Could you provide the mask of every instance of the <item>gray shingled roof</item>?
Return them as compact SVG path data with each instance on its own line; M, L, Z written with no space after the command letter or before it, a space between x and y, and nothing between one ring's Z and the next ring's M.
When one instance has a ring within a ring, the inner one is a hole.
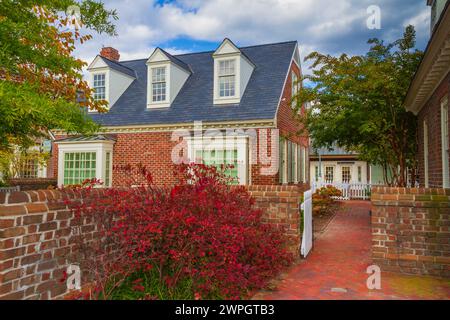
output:
M157 48L160 50L167 56L170 61L182 68L188 72L191 73L191 71L188 65L179 59L160 48Z
M121 63L111 60L102 56L99 57L111 68L115 70L128 75L134 78L136 78L136 74L135 71L126 66L121 64Z
M110 135L98 134L100 135L80 136L81 135L74 136L70 136L70 137L57 140L57 142L82 142L101 141L115 141L117 140L115 135Z
M99 114L90 114L95 121L106 126L143 125L181 123L190 123L201 120L207 122L257 120L274 119L285 80L296 45L296 41L246 47L239 49L254 63L255 68L241 100L240 104L220 105L213 105L213 51L189 54L175 55L177 59L188 65L192 73L169 108L153 109L146 109L147 73L146 59L119 62L121 65L136 72L137 77L107 113Z

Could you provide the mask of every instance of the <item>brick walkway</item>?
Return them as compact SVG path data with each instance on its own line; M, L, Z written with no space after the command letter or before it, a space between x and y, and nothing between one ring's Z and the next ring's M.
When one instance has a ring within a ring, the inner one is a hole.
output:
M450 299L450 281L436 278L400 275L388 273L382 273L381 290L369 290L366 286L367 275L366 270L371 263L370 250L371 244L370 221L369 211L371 203L364 201L348 201L327 227L326 231L315 240L313 250L307 258L291 268L279 283L276 290L260 292L253 299L280 299L294 300L301 299Z

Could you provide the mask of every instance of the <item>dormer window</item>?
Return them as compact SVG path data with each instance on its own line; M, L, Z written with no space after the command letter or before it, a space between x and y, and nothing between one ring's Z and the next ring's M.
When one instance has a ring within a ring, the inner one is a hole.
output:
M105 100L106 98L106 79L105 81L106 76L104 72L100 74L95 74L94 73L93 78L94 99L97 101L100 100Z
M155 50L147 61L147 103L147 108L168 108L175 99L179 92L190 75L191 71L188 65L176 57L171 55L160 48L156 48Z
M150 69L152 70L152 102L162 102L166 101L166 67L158 67Z
M219 70L218 74L219 78L219 83L220 97L235 97L235 59L219 61Z
M122 63L119 61L120 55L116 49L110 47L102 48L100 55L97 55L87 69L90 74L89 83L90 88L93 90L93 99L97 101L104 100L107 102L106 108L111 108L136 78L136 72L130 68L129 68L127 63ZM89 110L89 112L98 112L95 110Z
M213 98L214 104L238 104L243 96L247 85L254 70L255 66L241 50L234 45L229 39L225 39L215 52L213 53L214 65L214 87Z

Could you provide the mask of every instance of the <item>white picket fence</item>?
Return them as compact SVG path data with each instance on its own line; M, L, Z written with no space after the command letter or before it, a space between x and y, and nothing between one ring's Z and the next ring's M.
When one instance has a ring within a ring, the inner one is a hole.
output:
M370 199L370 194L372 185L365 183L339 183L333 182L329 183L325 182L312 182L312 189L313 193L318 189L331 185L341 191L342 195L341 197L335 197L339 200L344 200L359 199L366 200Z
M312 190L307 190L309 191L304 192L304 197L303 202L301 205L301 209L303 212L303 230L301 248L301 256L306 257L312 248L313 240L313 236L312 213L312 194L313 194Z

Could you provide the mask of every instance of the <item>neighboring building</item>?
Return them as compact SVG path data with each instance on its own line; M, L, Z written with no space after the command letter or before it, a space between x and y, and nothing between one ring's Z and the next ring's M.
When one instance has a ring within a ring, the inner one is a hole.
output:
M215 51L176 55L172 55L159 48L155 49L148 59L119 61L119 52L111 47L103 48L101 52L88 67L91 85L95 90L95 98L109 101L109 110L105 113L88 112L92 119L102 125L102 134L89 137L68 137L62 132L54 131L57 137L53 154L58 185L77 184L88 178L96 177L103 180L106 185L124 185L128 177L113 170L113 166L142 163L152 172L155 184L169 184L175 181L173 175L174 155L190 162L194 161L214 165L226 163L236 166L228 173L237 178L240 184L306 183L308 179L308 138L297 135L299 128L292 107L292 97L300 88L301 71L297 41L252 46L239 48L226 38ZM199 132L206 136L228 134L220 137L220 143L205 146L204 141L195 134Z
M320 148L316 150L312 149L310 151L310 181L314 183L319 183L323 182L329 184L337 183L338 184L346 183L355 184L361 184L384 185L382 167L371 165L365 161L358 160L358 154L353 152L349 152L342 148L338 147L335 147L330 150L327 148Z
M449 161L449 102L450 80L450 1L430 1L426 3L432 7L431 29L432 33L423 58L411 84L405 102L405 108L418 116L418 153L420 186L429 187L439 187L450 188Z

